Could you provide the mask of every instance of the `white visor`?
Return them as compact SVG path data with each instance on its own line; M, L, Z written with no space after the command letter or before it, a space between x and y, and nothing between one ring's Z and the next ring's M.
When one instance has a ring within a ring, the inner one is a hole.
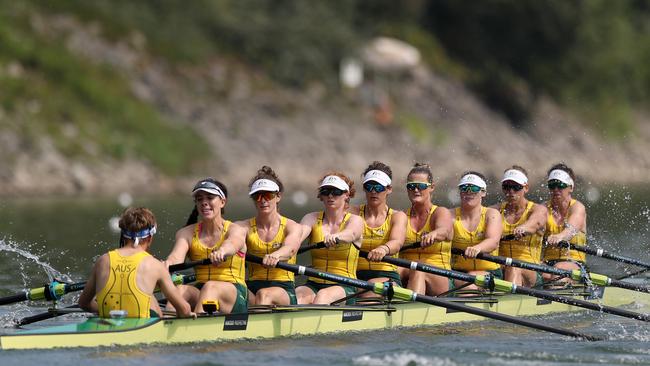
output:
M197 192L202 191L218 196L222 199L226 198L224 193L219 186L212 182L205 180L207 181L202 181L196 184L192 191L192 196L194 196Z
M558 180L564 183L573 187L574 185L573 179L571 177L568 173L562 170L556 169L549 173L548 180L549 181L554 180Z
M527 176L522 172L518 170L514 169L510 169L505 172L501 181L502 182L509 181L513 181L521 185L526 185L528 182Z
M350 188L348 184L341 178L337 176L331 175L330 176L326 176L319 187L330 186L337 188L344 191L349 191Z
M252 185L249 194L249 196L259 191L278 192L280 191L278 184L271 180L267 179L257 179Z
M390 186L392 181L390 177L384 172L379 170L372 170L367 173L364 176L363 182L364 184L369 181L374 181L384 186Z
M459 187L468 184L474 185L479 187L483 189L486 189L487 185L485 181L480 177L478 175L472 174L465 174L461 179L458 185Z

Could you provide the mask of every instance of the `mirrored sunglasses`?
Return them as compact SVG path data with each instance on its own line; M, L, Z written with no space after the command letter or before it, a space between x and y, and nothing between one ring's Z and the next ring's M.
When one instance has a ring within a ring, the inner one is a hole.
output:
M568 187L569 187L569 185L565 183L558 180L552 180L547 183L547 185L549 190L556 189L564 189Z
M474 185L468 184L464 184L466 185L459 186L460 193L461 192L468 192L477 193L481 191L482 190L481 187Z
M426 189L431 186L431 184L426 182L408 182L406 185L407 190L413 191L417 189L421 191Z
M373 191L373 190L378 193L384 192L386 190L386 186L383 186L382 184L370 182L367 182L363 184L363 186L364 190L369 193Z
M255 201L259 202L263 199L266 201L270 201L277 197L277 192L262 191L258 191L251 195L251 198Z

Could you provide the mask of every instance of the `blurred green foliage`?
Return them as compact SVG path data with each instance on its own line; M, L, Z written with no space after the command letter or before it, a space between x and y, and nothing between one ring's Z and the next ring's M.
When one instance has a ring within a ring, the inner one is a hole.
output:
M137 0L41 0L24 3L43 13L70 13L83 21L100 23L103 35L114 39L125 38L137 31L145 36L147 50L172 62L201 62L214 57L225 57L263 70L275 81L301 89L313 81L336 87L340 60L357 52L359 46L374 36L385 35L400 38L419 48L425 61L437 71L462 80L492 107L509 117L515 127L529 124L534 101L544 93L584 116L586 121L613 138L619 138L633 131L632 110L646 108L650 85L650 6L650 0L481 0L339 0L317 1L279 0ZM133 101L131 106L117 106L121 102L104 100L103 93L95 94L81 81L75 82L73 77L63 72L61 78L80 99L87 98L102 111L117 109L124 115L145 108ZM17 32L29 32L26 25L14 30L15 19L6 19L4 37L18 37ZM97 67L83 66L82 70L98 80L114 79L99 76L106 72ZM18 93L22 86L16 84L10 93ZM118 98L119 88L115 86L113 95ZM7 57L5 46L0 57Z
M29 3L18 2L0 7L0 70L8 70L13 67L17 71L0 73L0 104L5 113L11 115L5 126L21 136L22 144L37 144L46 135L59 151L69 157L73 156L93 162L110 157L120 160L129 157L135 157L149 161L164 172L170 174L181 174L190 172L209 152L208 144L189 128L172 123L161 116L153 107L133 97L127 80L109 67L88 62L68 52L63 44L34 32L30 24L30 15L34 10Z

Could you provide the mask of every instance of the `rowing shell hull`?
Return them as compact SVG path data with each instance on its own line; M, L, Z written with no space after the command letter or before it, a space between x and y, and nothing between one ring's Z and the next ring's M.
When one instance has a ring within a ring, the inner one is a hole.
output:
M271 338L300 335L310 335L351 331L364 331L402 327L433 326L486 319L481 317L421 303L394 303L389 305L332 307L326 306L289 306L254 310L246 314L238 314L205 316L194 319L185 318L141 319L104 319L92 318L80 323L29 330L0 336L0 349L39 349L63 347L88 347L143 344L166 344L221 341L249 338ZM571 311L578 311L583 309L521 295L493 295L487 297L449 299L472 306L514 316L528 316ZM616 288L601 288L587 296L579 296L611 306L623 306L634 302L646 305L650 304L650 295ZM557 294L568 295L566 290Z

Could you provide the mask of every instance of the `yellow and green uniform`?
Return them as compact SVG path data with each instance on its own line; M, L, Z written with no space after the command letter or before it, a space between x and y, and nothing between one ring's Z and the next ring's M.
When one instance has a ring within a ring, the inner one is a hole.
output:
M388 210L385 221L378 227L373 228L367 225L365 221L365 205L361 205L359 214L364 222L364 228L362 238L361 250L368 252L386 243L390 240L390 236L392 227L392 217L394 210L390 208ZM395 265L383 262L371 262L364 258L359 258L359 261L357 271L367 270L378 271L396 271L396 267Z
M287 293L291 304L296 304L294 273L277 268L267 268L259 264L253 263L249 263L249 270L248 287L255 295L261 288L272 287L282 287ZM280 226L275 236L270 242L266 242L261 239L257 230L256 222L256 218L251 219L249 225L249 230L246 238L247 252L259 257L263 257L268 254L272 253L281 248L285 240L287 219L286 217L280 216ZM296 256L294 255L286 262L292 264L296 264Z
M312 268L322 271L331 273L342 276L356 278L356 274L359 255L359 249L352 243L340 243L330 248L315 249L311 250L312 264ZM325 241L322 226L324 212L320 212L316 222L312 228L310 238L310 243L313 244ZM339 231L344 229L351 216L351 213L346 213L344 218L339 227ZM318 278L311 278L310 281L321 284L337 284L334 282L325 280Z
M486 214L487 208L481 206L481 214L479 223L476 229L471 232L464 228L461 219L461 212L460 208L456 208L455 212L454 231L454 236L452 242L452 247L460 249L464 251L467 247L476 245L485 239L485 233L487 226ZM466 272L471 271L492 271L501 269L498 264L487 261L471 258L466 258L461 255L452 255L452 269ZM498 248L488 254L494 255L498 255Z
M432 245L427 247L410 249L400 253L400 257L407 260L420 262L433 266L446 269L451 269L451 241L436 242ZM433 205L429 211L425 225L417 232L411 225L410 219L407 220L406 237L405 243L409 244L421 241L423 235L431 231L430 222L431 217L438 206ZM407 211L407 216L411 218L411 207Z
M248 292L245 280L245 253L238 252L228 258L217 266L211 265L213 264L196 266L195 270L197 281L200 286L208 281L219 281L232 283L237 290L238 296L232 312L241 312L246 311ZM231 222L225 219L220 238L210 247L205 246L199 239L202 226L202 223L196 223L188 255L191 261L197 261L209 258L210 253L218 249L223 244Z
M256 218L250 219L250 228L246 238L247 252L258 257L263 257L268 254L272 253L279 249L283 245L286 235L286 228L287 218L282 216L281 219L279 230L273 239L269 242L265 242L261 240L257 231ZM259 264L253 263L249 263L249 281L259 280L272 281L294 281L294 273L277 268L267 268ZM292 264L296 264L296 257L295 255L286 262Z
M127 313L126 317L133 318L149 318L151 306L151 295L144 292L137 286L137 270L140 264L145 258L151 255L145 251L128 256L123 256L116 250L108 252L110 268L108 280L106 284L99 292L96 296L99 316L103 318L110 318L110 310L125 310Z
M543 260L546 262L573 261L577 261L582 263L586 263L586 253L565 248L546 246L543 251ZM552 207L549 201L547 206L548 210L545 235L548 236L561 233L565 229L565 224L558 225L555 220L552 213ZM572 244L579 246L586 246L586 234L582 231L578 231L569 242ZM570 202L569 207L575 204L576 200L572 199Z
M523 237L519 239L505 241L501 241L499 245L499 255L504 256L523 261L535 263L540 263L542 247L543 236L538 233L534 233ZM502 215L503 231L502 236L512 235L515 228L525 223L529 218L533 210L534 202L528 201L525 209L519 220L512 224L508 223L505 218L505 211L506 203L501 203L500 211Z

